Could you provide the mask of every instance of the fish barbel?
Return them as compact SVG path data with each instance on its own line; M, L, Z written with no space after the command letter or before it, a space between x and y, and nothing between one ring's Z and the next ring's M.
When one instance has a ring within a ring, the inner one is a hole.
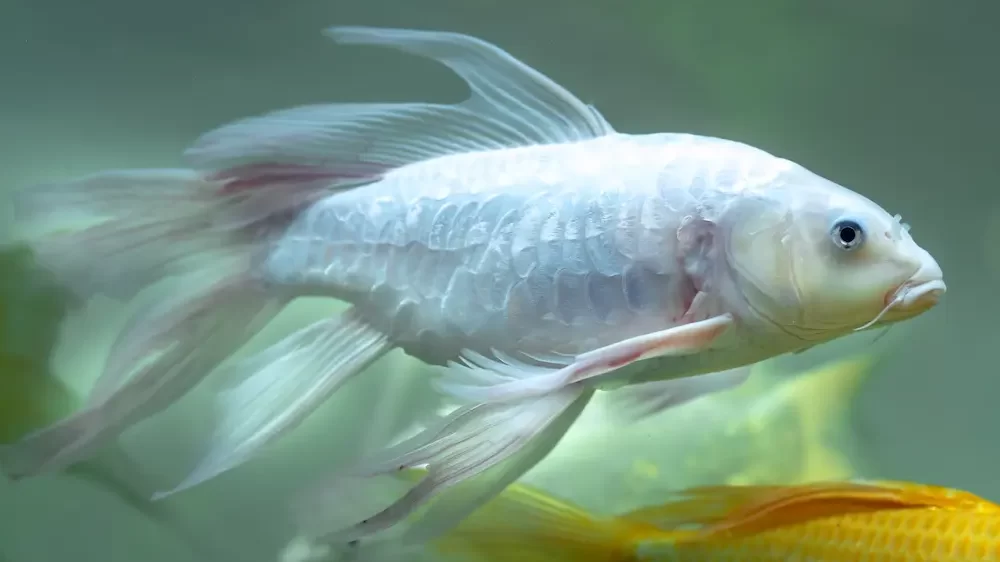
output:
M357 465L362 474L428 464L430 473L398 504L344 532L363 535L392 525L427 499L496 467L493 478L474 492L464 486L462 515L508 484L552 449L596 390L639 384L665 408L743 382L748 365L861 330L910 318L934 306L945 289L941 269L899 220L871 201L782 158L738 142L689 134L630 135L616 132L596 109L491 43L457 33L336 26L326 33L340 43L379 45L440 61L466 80L472 95L462 103L336 104L298 107L227 124L201 137L185 154L193 169L110 171L23 191L17 211L30 229L77 224L68 230L25 234L42 261L81 297L99 294L128 300L148 286L169 281L170 295L136 312L111 350L106 367L81 411L2 450L4 468L14 478L57 469L92 453L112 437L175 402L223 362L294 298L320 295L351 303L346 314L317 322L247 359L225 364L219 374L230 387L217 396L218 419L203 459L172 493L207 480L242 463L296 425L352 377L394 348L445 370L439 388L465 405L437 426Z

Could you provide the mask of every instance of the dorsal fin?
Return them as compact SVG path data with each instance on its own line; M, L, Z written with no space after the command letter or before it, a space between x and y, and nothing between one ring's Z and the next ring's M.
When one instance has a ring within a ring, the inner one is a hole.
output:
M382 46L440 62L464 79L472 95L459 104L413 103L338 103L297 107L233 122L204 135L185 153L191 163L200 168L219 169L251 167L255 175L274 176L328 173L350 178L366 177L414 162L455 153L585 140L615 132L600 113L552 80L491 43L460 33L365 27L331 27L325 34L340 44Z
M833 516L887 510L933 508L966 511L1000 511L1000 507L967 492L940 487L888 481L822 482L798 486L714 486L694 488L681 493L679 499L660 506L641 509L621 516L626 521L653 525L666 531L690 532L692 537L703 539L709 536L743 536L796 523Z

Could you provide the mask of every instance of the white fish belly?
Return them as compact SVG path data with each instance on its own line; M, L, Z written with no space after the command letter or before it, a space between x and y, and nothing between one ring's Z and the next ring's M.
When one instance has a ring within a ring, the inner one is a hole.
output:
M265 278L274 284L302 286L352 302L404 349L430 363L451 359L463 348L533 354L562 353L574 354L676 324L695 293L676 256L677 227L681 217L669 211L659 193L655 169L648 174L640 159L622 174L621 159L611 150L582 143L447 157L401 169L377 183L328 197L312 206L297 219L264 264Z

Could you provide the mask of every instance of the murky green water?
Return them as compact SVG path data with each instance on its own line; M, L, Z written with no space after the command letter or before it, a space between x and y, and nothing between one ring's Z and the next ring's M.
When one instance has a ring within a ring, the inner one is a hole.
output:
M1000 386L996 372L1000 268L1000 202L996 185L1000 122L1000 36L995 31L1000 5L986 0L805 2L788 0L686 2L661 0L337 0L176 2L17 0L0 6L0 189L107 168L178 165L180 152L197 134L235 118L304 103L357 100L458 99L462 85L440 67L379 50L334 48L319 32L329 24L356 24L446 29L478 35L502 46L597 106L621 132L684 131L735 138L789 158L874 199L912 225L915 239L938 258L950 288L943 305L872 344L869 334L782 362L801 366L857 348L882 353L882 360L852 409L852 429L870 475L958 486L1000 500L997 396ZM289 536L285 500L308 480L334 468L365 439L349 421L361 394L377 392L385 382L372 378L332 404L264 458L175 499L187 523L227 549L224 560L265 561ZM93 485L65 477L48 477L13 485L0 483L0 551L10 562L189 561L181 543ZM53 307L38 304L39 279L11 260L3 267L5 346L43 362L53 341L53 370L77 392L86 389L126 311L108 302L93 302L56 332ZM204 395L193 397L127 438L125 445L155 480L174 483L190 452L188 436L205 422ZM258 340L269 341L337 307L326 303L299 303ZM396 354L374 366L381 376L421 382L420 369ZM10 224L0 205L0 235ZM406 424L404 415L386 423ZM428 403L429 393L412 399Z

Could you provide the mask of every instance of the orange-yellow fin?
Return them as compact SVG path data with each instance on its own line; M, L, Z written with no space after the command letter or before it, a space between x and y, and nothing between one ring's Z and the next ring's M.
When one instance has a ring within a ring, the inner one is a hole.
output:
M461 559L481 559L493 562L624 562L632 559L635 541L657 531L645 525L597 517L574 505L554 498L539 490L522 484L515 484L508 487L504 492L476 511L444 536L434 541L433 548L444 557L457 556Z
M678 499L661 506L645 508L625 514L620 520L631 523L651 525L665 531L684 531L690 535L674 534L677 539L691 540L722 536L730 537L750 535L791 524L828 517L885 510L928 508L981 511L986 510L1000 511L999 507L970 493L939 487L887 481L847 481L843 482L821 482L797 486L712 486L689 489L681 493Z
M889 490L895 490L913 504L918 507L933 507L957 511L980 512L1000 512L1000 505L967 491L951 488L927 484L919 484L902 481L880 480L862 481L858 480L854 483L880 487Z

